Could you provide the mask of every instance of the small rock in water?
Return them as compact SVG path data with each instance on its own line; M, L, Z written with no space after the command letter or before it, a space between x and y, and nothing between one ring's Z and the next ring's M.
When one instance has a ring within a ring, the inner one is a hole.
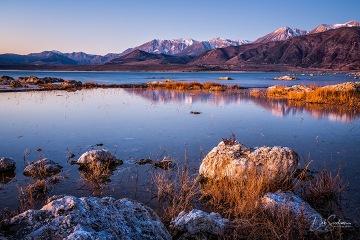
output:
M294 76L290 76L286 75L285 76L275 77L274 80L298 80L298 78Z
M217 79L222 80L233 80L233 78L229 77L225 76L227 77L220 77Z
M165 157L163 160L156 162L154 163L155 167L160 168L164 170L169 170L175 167L176 166L175 162Z
M90 164L95 162L101 164L120 165L123 163L121 160L117 159L117 157L111 154L108 150L103 149L101 150L93 150L83 153L77 161L73 161L70 163L74 164L85 165Z
M140 159L139 161L135 162L136 164L141 165L149 164L153 164L153 160L149 159Z
M194 115L201 114L201 112L197 111L191 111L190 114L196 114Z
M0 160L0 172L7 171L14 171L16 169L16 165L15 161L12 160L12 159L4 157L1 157Z
M23 172L24 175L27 176L34 178L44 178L48 176L54 175L60 172L62 168L59 164L49 159L45 158L44 159L38 160L39 161L29 163L25 168Z

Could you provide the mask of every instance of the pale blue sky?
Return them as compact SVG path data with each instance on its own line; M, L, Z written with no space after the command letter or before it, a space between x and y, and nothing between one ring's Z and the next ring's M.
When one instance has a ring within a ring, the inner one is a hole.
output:
M287 26L310 30L322 23L342 23L352 20L360 21L360 0L354 0L304 0L300 1L280 0L219 0L215 1L209 0L85 0L0 0L0 8L1 12L0 21L0 53L13 53L24 54L49 50L57 50L65 52L81 51L94 54L119 53L130 47L136 46L156 38L166 39L185 38L192 38L196 40L206 40L216 37L235 39L253 40L283 26Z

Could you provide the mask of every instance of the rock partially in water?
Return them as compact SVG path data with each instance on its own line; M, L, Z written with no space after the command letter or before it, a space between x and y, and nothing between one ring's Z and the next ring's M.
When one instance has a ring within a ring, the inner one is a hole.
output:
M163 158L165 159L155 162L154 166L158 168L160 168L164 170L169 170L173 169L176 165L176 163L172 160L166 157Z
M81 81L71 80L66 80L62 82L61 83L61 87L66 88L75 88L77 89L82 87L82 83Z
M101 164L105 164L116 165L114 166L121 165L123 162L121 160L117 159L117 157L111 154L108 150L103 149L101 150L93 150L83 153L77 161L73 161L70 163L74 164L78 164L82 166L86 166L86 165L94 163Z
M3 223L3 229L8 230L4 233L11 236L14 239L109 239L171 239L171 235L162 223L160 219L153 210L138 202L130 200L125 198L117 200L110 197L98 198L88 197L78 198L71 196L60 196L38 210L29 210L12 218L8 221Z
M1 157L0 160L0 172L10 171L14 171L16 169L16 165L15 161L12 160L12 159L4 157Z
M297 80L300 79L294 76L284 75L286 76L275 77L274 80Z
M223 140L217 145L219 146L213 148L206 156L201 163L199 171L200 175L205 178L216 179L220 179L225 177L229 177L233 179L241 179L246 177L246 171L254 168L260 173L269 173L272 178L276 179L291 175L297 168L299 161L299 157L297 153L286 147L262 147L252 150L248 148L236 141L230 144L226 144Z
M141 159L138 161L134 163L140 165L153 164L153 160L148 158L144 159Z
M222 80L233 80L233 78L226 76L224 77L220 77L217 79Z
M174 219L173 219L171 223L171 227L175 230L184 234L182 237L185 239L189 238L193 238L199 234L202 236L209 234L213 237L219 237L224 236L229 220L225 218L222 218L220 214L216 213L208 213L195 209L194 209L187 213L184 211L180 212L178 216Z
M59 164L49 159L45 158L42 159L37 161L29 163L25 168L23 172L24 175L34 178L45 178L45 177L54 175L60 172L62 168Z
M31 76L29 77L19 77L18 80L20 83L25 84L33 84L37 85L38 84L55 83L64 82L64 79L51 77L46 77L40 78L35 76Z
M282 209L289 210L294 216L294 221L298 220L303 217L308 226L310 231L317 233L321 233L328 232L329 230L325 219L305 201L299 197L292 193L277 192L275 193L269 193L265 194L261 201L265 209L272 211L275 213Z
M0 79L0 84L3 85L8 85L12 82L10 81L15 81L13 80L15 79L9 76L1 76Z

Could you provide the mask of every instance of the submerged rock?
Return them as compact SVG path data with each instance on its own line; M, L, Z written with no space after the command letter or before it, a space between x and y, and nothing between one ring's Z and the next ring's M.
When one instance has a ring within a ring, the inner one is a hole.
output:
M213 148L206 156L201 163L199 171L200 175L205 178L218 179L225 177L229 177L233 179L246 177L246 170L254 169L260 173L269 173L272 178L276 179L291 175L295 171L299 161L299 157L296 152L286 147L281 147L277 146L273 147L262 147L252 150L248 148L236 141L230 144L222 141L217 145L219 146Z
M207 213L196 209L194 209L187 213L184 211L180 212L176 218L172 220L171 225L174 230L185 233L185 236L183 235L184 238L193 237L192 235L202 234L200 235L209 234L219 237L224 236L225 231L229 220L225 218L222 218L220 214L216 213Z
M308 226L310 231L312 231L316 233L320 233L327 232L328 228L325 219L305 201L292 193L277 192L275 193L269 193L265 194L261 201L265 209L273 211L275 213L282 209L289 210L293 215L294 213L295 220L299 220L300 218L304 219Z
M16 169L16 165L15 161L12 160L12 159L4 157L1 157L0 160L0 172L9 171L14 171Z
M49 159L45 158L42 159L38 161L29 163L25 168L23 172L24 175L34 178L44 178L48 176L54 175L60 172L62 168L59 164Z
M138 202L130 200L125 198L117 200L110 197L98 198L88 197L78 198L71 196L59 197L38 210L29 210L12 218L3 224L7 230L5 233L12 236L15 239L21 239L25 238L30 239L171 239L171 236L162 223L160 219L153 210Z
M101 150L93 150L83 153L77 161L73 161L70 163L74 164L78 164L84 166L85 166L92 163L103 164L117 165L121 165L123 163L121 160L117 159L117 157L111 154L108 150L103 149Z

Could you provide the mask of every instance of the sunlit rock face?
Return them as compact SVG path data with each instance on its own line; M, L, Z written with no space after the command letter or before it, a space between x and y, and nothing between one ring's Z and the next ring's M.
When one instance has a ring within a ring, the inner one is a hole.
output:
M5 223L7 231L4 233L16 239L113 239L171 239L171 236L154 211L142 204L125 198L117 200L110 197L98 198L88 197L78 198L71 196L60 196L55 198L50 202L39 210L29 210L14 217Z
M73 161L72 164L86 165L94 163L102 164L106 164L121 165L122 163L122 161L117 159L117 157L111 154L108 150L103 149L101 150L93 150L83 153L77 161Z
M236 141L230 144L226 144L223 140L217 145L219 146L213 148L206 156L203 160L200 167L199 172L202 177L212 179L220 179L225 177L233 179L241 179L246 177L247 171L254 170L260 174L269 174L272 179L277 179L289 176L296 170L299 162L299 155L294 151L286 147L281 147L277 146L273 147L261 147L254 150L247 147Z

